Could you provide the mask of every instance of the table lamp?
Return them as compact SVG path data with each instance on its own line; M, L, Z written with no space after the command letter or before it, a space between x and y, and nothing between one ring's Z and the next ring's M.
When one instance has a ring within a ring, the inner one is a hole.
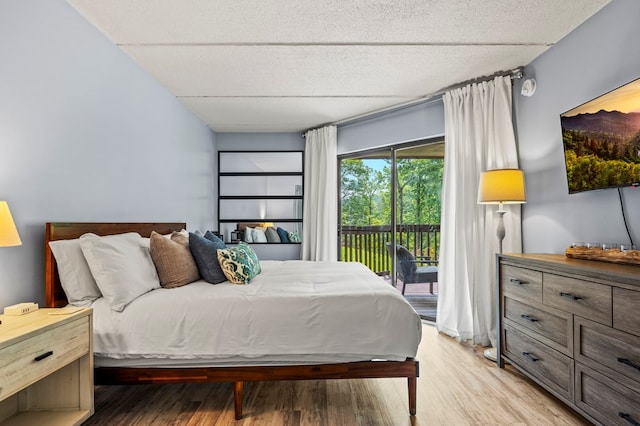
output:
M6 201L0 201L0 247L13 246L17 246L22 244L9 208Z
M522 171L518 169L496 169L489 170L481 174L479 183L478 200L478 204L498 204L498 208L497 212L499 216L497 231L496 233L499 241L499 253L502 253L502 243L505 236L504 218L503 217L506 212L504 209L504 204L521 204L526 202L524 175Z

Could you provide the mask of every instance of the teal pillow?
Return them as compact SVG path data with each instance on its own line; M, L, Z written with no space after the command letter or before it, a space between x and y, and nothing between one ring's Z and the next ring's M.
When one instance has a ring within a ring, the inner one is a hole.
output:
M218 260L221 268L228 281L237 284L248 284L260 271L259 262L256 262L257 258L249 255L247 250L240 245L224 249L217 249Z
M277 232L280 237L281 242L284 243L288 243L290 242L289 235L288 231L280 227L278 227L277 230Z

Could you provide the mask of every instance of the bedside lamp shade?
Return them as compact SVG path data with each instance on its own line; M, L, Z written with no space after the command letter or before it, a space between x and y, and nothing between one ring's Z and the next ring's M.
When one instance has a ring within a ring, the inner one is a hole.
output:
M0 246L17 246L22 244L10 211L8 205L6 201L0 201Z
M524 175L522 171L518 169L497 169L487 171L481 174L479 183L478 200L478 204L521 204L526 202Z

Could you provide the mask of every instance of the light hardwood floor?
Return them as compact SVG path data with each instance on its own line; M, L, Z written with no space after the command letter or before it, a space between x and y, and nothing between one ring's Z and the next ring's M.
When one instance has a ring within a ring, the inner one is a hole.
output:
M437 333L434 327L425 324L417 358L420 362L417 414L413 419L408 414L406 379L347 380L244 383L244 418L238 422L234 420L232 384L107 386L97 387L95 394L95 414L84 425L354 425L546 425L589 425L582 418L539 387L510 368L501 370L482 356L482 351Z

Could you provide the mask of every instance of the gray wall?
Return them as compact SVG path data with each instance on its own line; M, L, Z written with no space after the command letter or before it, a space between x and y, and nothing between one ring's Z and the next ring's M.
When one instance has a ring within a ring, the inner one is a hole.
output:
M514 97L518 130L520 165L525 172L528 202L523 207L523 247L525 252L546 252L561 253L574 241L628 242L616 188L569 195L565 175L563 150L559 114L630 81L640 77L640 45L637 40L637 20L640 15L640 2L633 0L614 0L597 14L527 66L524 77L536 77L538 91L529 98L519 96L521 81L515 86ZM622 190L629 227L636 244L640 244L640 190L626 188Z
M298 150L304 150L305 142L301 132L293 133L216 133L216 139L217 149L222 151L237 150L243 151L260 150L287 150L291 151Z
M214 133L175 99L166 89L144 72L64 1L3 0L0 5L0 199L8 201L23 242L22 246L0 249L0 307L24 301L33 301L44 305L44 223L48 221L185 221L193 228L211 228L215 221Z
M345 125L338 126L338 154L353 152L412 141L436 137L444 135L444 108L442 100L439 98L434 100L388 113L374 116Z

